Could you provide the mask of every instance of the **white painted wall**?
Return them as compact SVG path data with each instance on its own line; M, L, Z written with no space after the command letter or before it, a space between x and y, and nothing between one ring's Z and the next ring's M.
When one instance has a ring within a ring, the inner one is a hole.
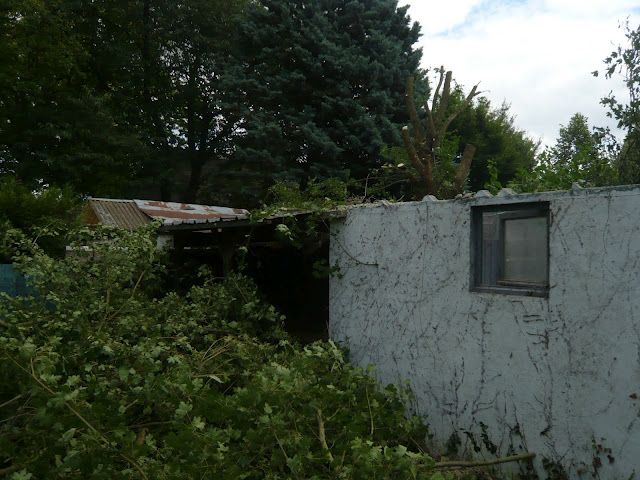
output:
M430 201L363 207L350 210L346 218L332 223L331 263L340 266L341 276L332 276L330 296L330 336L349 349L352 362L364 366L375 364L378 377L385 383L408 384L416 397L411 408L426 419L434 435L435 447L442 448L452 433L459 430L466 451L471 453L471 443L462 432L470 431L480 440L481 422L488 427L488 435L502 454L527 450L539 454L534 464L544 479L543 459L562 464L572 478L592 478L595 457L603 464L596 471L601 479L629 479L634 470L640 479L640 188L636 187L441 201ZM470 292L470 240L471 206L519 202L550 201L550 290L548 298ZM492 457L484 448L477 456Z

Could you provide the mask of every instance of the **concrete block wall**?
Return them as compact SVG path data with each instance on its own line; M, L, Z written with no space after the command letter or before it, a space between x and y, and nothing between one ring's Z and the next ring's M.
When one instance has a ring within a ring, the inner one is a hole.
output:
M561 465L571 478L627 479L640 474L640 187L624 187L535 194L366 206L350 210L345 219L332 222L330 261L341 270L330 282L330 337L348 348L352 362L364 366L374 364L381 382L410 386L415 398L409 408L424 417L434 435L434 445L441 450L456 431L462 442L462 451L477 456L493 457L482 443L482 432L502 455L526 450L537 454L535 466L541 478L547 478L550 464ZM549 240L549 298L471 292L471 206L549 201L550 215ZM473 443L466 431L483 447L481 453L473 452Z

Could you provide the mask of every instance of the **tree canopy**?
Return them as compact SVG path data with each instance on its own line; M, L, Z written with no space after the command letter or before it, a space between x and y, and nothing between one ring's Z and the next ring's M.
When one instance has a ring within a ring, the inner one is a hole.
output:
M472 191L481 190L489 179L489 163L493 164L497 170L499 180L505 184L512 180L520 170L530 170L534 165L539 143L533 139L524 131L516 127L514 118L507 103L494 107L486 97L480 97L473 107L462 112L452 125L452 129L458 137L476 146L477 150L470 171L468 181L468 188Z
M566 126L561 125L555 144L544 150L538 159L538 163L532 169L519 171L517 176L510 186L522 191L539 191L569 189L575 181L585 186L603 186L617 184L617 173L614 163L614 159L608 153L606 138L597 130L592 130L589 126L587 117L579 113L575 113Z
M140 0L132 2L82 1L35 1L4 2L0 19L2 30L0 77L0 171L17 175L25 184L69 184L80 192L95 195L153 192L163 189L164 196L190 196L191 185L197 182L203 158L228 148L224 140L232 134L236 119L223 100L225 90L221 84L234 19L245 1L189 0L182 2ZM186 171L186 179L181 185L179 173Z
M610 78L616 75L622 76L626 89L626 98L621 99L611 93L600 101L608 110L607 115L617 121L617 126L623 130L625 134L617 161L620 181L624 183L640 183L640 25L634 30L627 21L622 27L626 38L626 44L620 45L604 60L605 66L605 77ZM596 71L592 73L597 76L600 72Z
M97 64L89 48L100 51L94 41L100 29L91 34L86 24L90 18L88 4L60 1L4 1L1 8L0 27L2 38L0 42L0 173L13 173L28 184L36 185L40 182L62 184L68 183L93 193L118 192L121 184L135 171L145 151L139 136L124 127L110 104L109 89L101 89L99 73L92 68L92 64ZM104 78L104 86L108 85L109 78Z
M350 181L355 193L366 189L370 177L388 162L388 153L402 144L401 129L408 121L404 98L407 77L416 77L416 103L430 97L429 83L420 67L422 52L416 45L421 28L395 0L182 0L88 1L0 0L0 174L14 175L28 188L69 185L79 193L97 196L121 196L248 206L258 205L269 186L280 180L300 183L334 177ZM515 127L506 107L495 109L485 100L477 100L453 121L440 147L455 165L467 144L478 146L466 188L477 189L488 179L488 160L494 160L502 182L509 181L517 170L531 165L535 144ZM452 87L452 108L463 100L461 87ZM418 189L404 189L419 197Z
M305 182L311 178L348 177L363 178L372 167L380 164L379 152L383 144L399 142L399 126L404 116L403 96L405 79L417 70L422 52L413 47L419 36L419 26L409 20L406 7L397 8L397 0L313 0L263 0L252 5L239 28L239 63L242 69L237 91L244 99L245 135L240 139L220 181L233 182L241 189L252 189L259 193L275 179Z

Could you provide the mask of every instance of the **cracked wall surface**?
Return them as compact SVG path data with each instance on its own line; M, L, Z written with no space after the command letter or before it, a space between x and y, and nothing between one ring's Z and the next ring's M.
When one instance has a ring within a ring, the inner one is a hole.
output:
M628 479L634 472L640 476L640 188L615 188L443 201L429 201L371 206L351 209L345 219L332 222L331 265L339 265L340 272L330 283L330 336L349 349L351 361L364 367L373 363L380 381L409 386L415 396L409 408L425 418L431 429L436 447L442 449L453 432L459 432L464 450L477 456L491 456L484 445L481 452L473 452L473 438L481 445L482 428L501 454L523 451L537 452L535 465L542 478L547 478L542 461L562 464L571 478ZM549 230L549 298L470 292L471 230L471 206L548 201L551 217Z

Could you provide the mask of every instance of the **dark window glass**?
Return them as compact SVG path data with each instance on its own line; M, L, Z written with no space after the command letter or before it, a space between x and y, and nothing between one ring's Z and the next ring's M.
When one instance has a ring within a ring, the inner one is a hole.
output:
M548 266L547 257L547 220L544 216L519 219L505 220L503 225L504 229L504 269L500 280L506 282L528 282L542 285L546 284L548 276L547 271Z
M534 295L545 295L548 287L548 244L549 216L547 202L538 204L520 204L504 206L478 207L473 208L473 256L474 260L472 276L474 289L481 291L490 291Z

